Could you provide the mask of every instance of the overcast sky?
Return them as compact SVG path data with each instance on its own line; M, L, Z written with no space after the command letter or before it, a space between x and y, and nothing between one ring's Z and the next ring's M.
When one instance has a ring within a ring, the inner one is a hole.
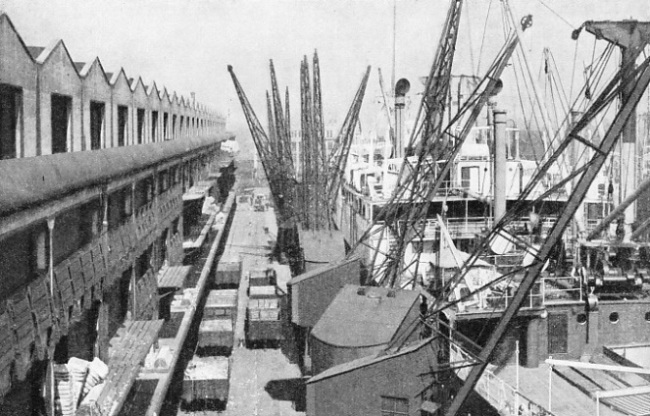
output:
M368 0L133 0L123 1L5 0L1 3L27 45L44 46L57 39L64 40L74 60L87 61L98 55L109 73L123 66L130 77L142 76L146 83L153 81L186 96L194 90L198 100L227 116L230 129L238 131L244 119L226 65L232 64L259 117L265 124L264 92L269 88L268 59L274 59L280 85L290 87L294 121L299 121L299 65L303 55L318 49L322 69L324 107L327 119L342 120L367 65L374 66L363 111L363 121L369 129L382 117L376 68L381 67L387 87L391 80L394 0ZM650 20L648 0L510 0L515 16L533 13L534 24L523 40L536 76L539 72L543 47L549 47L554 55L566 90L571 82L576 44L570 37L571 31L587 20L627 19ZM419 77L428 73L449 4L449 0L396 0L396 76L410 78L413 94L422 89ZM453 73L476 74L485 69L503 42L502 6L499 0L466 0ZM585 81L582 74L594 51L594 36L583 32L578 42L574 91ZM516 89L508 84L504 90L506 102L516 96Z

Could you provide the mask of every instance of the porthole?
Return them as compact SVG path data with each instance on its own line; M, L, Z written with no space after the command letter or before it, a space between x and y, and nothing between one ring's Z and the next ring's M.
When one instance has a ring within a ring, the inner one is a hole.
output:
M646 322L650 322L650 312L646 312L645 315L645 320Z
M585 313L581 313L577 315L577 320L578 324L583 325L585 325L587 321L587 316Z
M612 323L617 323L619 320L619 314L616 312L611 312L609 316L609 321Z

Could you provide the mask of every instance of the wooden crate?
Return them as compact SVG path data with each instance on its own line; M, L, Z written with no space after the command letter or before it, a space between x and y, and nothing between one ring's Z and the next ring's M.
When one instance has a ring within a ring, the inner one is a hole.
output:
M231 319L203 319L199 327L198 344L198 348L207 348L211 347L220 348L232 349L234 341L233 330L233 325Z
M228 358L220 356L210 357L201 357L195 356L188 364L184 376L181 399L186 403L191 403L198 400L219 400L224 402L228 400L229 386L230 366Z
M204 319L218 319L225 318L236 319L237 305L237 290L233 289L228 289L224 290L213 290L209 292L206 302L203 315Z

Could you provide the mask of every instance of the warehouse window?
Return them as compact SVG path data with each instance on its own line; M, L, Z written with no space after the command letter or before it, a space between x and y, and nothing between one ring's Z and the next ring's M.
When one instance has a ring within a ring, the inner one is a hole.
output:
M381 416L400 416L404 415L406 416L409 414L408 409L408 399L404 398L400 398L392 397L381 396Z
M184 116L181 115L180 118L179 131L179 135L182 137L184 134Z
M17 157L17 144L21 137L22 89L4 84L0 84L0 159L8 159Z
M140 109L137 109L137 144L142 144L144 139L144 135L145 111L146 110L138 108Z
M127 121L128 119L128 106L119 106L118 104L117 111L118 118L117 123L118 123L117 130L117 136L118 146L124 146L126 143Z
M169 113L165 112L163 114L163 140L169 140L168 129L168 123L169 121L168 114Z
M176 136L176 122L177 116L174 114L172 117L171 134L172 138L175 138Z
M152 111L151 126L151 136L152 142L156 142L157 140L158 128L157 130L158 124L158 111Z
M62 153L68 151L68 143L70 143L72 138L71 135L72 131L71 124L72 123L71 114L72 98L64 95L52 94L51 97L51 127L52 153Z
M103 132L105 113L105 104L101 102L90 101L90 128L91 150L100 149L104 138Z

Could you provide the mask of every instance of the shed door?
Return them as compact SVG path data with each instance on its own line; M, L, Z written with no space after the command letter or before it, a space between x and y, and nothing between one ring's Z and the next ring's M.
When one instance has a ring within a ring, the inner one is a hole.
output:
M548 324L548 346L549 354L567 353L568 351L567 339L568 333L568 318L566 314L550 314Z

